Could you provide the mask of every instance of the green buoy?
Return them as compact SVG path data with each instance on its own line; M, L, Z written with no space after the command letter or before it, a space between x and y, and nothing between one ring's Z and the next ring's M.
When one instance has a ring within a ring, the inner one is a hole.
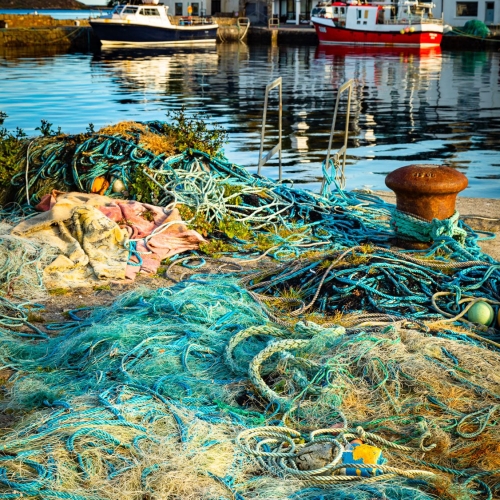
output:
M494 319L494 311L492 307L488 303L483 301L476 302L468 311L467 316L468 320L474 323L489 326L491 325Z

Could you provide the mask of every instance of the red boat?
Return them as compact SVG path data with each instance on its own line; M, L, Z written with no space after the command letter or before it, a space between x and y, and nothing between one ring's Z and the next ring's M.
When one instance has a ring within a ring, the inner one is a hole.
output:
M409 0L401 1L397 4L387 3L360 3L356 0L351 0L341 12L336 20L322 17L311 17L312 21L321 44L343 44L397 46L417 46L422 47L439 46L441 42L443 33L443 19L433 19L431 13L433 3L421 3L417 0Z

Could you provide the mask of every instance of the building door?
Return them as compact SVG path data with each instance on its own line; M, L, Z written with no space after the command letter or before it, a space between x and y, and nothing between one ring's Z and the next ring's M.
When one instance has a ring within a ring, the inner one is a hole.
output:
M485 24L489 25L493 24L494 20L494 2L486 2L485 7Z
M267 5L264 1L258 0L248 0L245 4L245 9L246 17L249 18L252 25L267 25Z
M221 13L221 0L212 0L212 4L211 2L212 7L211 11L213 16L214 15L220 13Z

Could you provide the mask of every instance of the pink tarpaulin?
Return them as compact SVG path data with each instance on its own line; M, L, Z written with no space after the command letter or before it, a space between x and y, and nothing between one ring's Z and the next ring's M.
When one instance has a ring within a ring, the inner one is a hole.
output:
M146 273L155 273L163 259L185 251L197 249L200 243L205 241L201 235L195 231L188 229L182 220L177 209L168 210L152 205L135 201L113 201L105 206L98 207L101 212L114 221L122 228L126 229L129 233L130 240L136 240L136 250L139 256L135 256L130 260L139 264L139 257L142 261L141 266L127 265L127 278L133 279L139 270Z
M69 218L73 211L78 208L89 206L93 207L117 224L121 230L125 230L128 234L130 240L123 243L132 249L132 256L126 269L125 276L133 280L138 272L151 273L157 272L162 260L182 252L199 248L199 244L205 241L199 233L187 228L176 208L168 210L161 207L135 201L118 200L95 194L73 193L65 193L54 191L50 195L46 195L36 208L47 214L36 216L29 221L34 223L42 217L44 225L51 225L54 221L51 214L56 212L60 205L65 207L63 214L57 218Z

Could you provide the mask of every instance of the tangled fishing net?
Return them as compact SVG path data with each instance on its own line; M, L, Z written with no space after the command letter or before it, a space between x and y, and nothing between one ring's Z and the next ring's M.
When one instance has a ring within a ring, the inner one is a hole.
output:
M0 225L0 296L16 300L39 300L47 297L47 292L43 280L43 270L49 263L53 261L57 253L55 249L41 242L30 241L10 234L12 226L2 221Z
M220 153L216 154L189 148L178 154L170 134L171 124L163 122L125 122L96 133L68 136L41 137L26 145L26 154L19 166L19 173L12 179L14 202L34 205L53 190L95 192L112 197L129 198L170 208L177 206L184 220L203 235L212 239L202 250L216 256L236 254L253 260L265 254L286 261L317 251L337 250L366 243L387 246L395 235L389 221L395 207L374 196L360 193L348 193L336 188L334 179L324 171L327 182L321 195L294 188L249 173L243 168L230 162ZM492 260L482 255L477 245L478 235L459 222L463 245L453 238L453 232L441 231L427 255L442 255L459 260Z
M58 335L42 340L23 339L4 331L1 342L2 363L15 371L2 407L31 413L0 441L1 467L0 484L11 498L267 498L432 498L471 498L475 490L487 497L498 482L498 397L500 380L494 370L499 354L464 338L440 338L397 325L383 328L351 329L300 322L289 328L269 321L260 304L232 278L199 277L167 289L134 291L122 296L112 307L70 312L71 321L50 326ZM368 477L331 474L347 466L338 461L339 453L356 437L383 449L388 463L377 465L377 473ZM320 444L320 458L303 467L304 456Z
M29 298L44 288L37 270L51 256L36 245L24 248L6 232L0 276L2 316L0 362L12 372L0 408L25 417L0 438L0 498L138 499L365 499L492 498L499 494L499 346L497 329L470 324L465 314L479 299L499 306L500 265L478 248L479 235L460 222L460 240L442 231L428 250L417 255L391 249L394 232L390 222L394 207L373 196L336 189L333 180L320 195L252 175L223 157L191 148L178 154L163 122L126 123L83 136L56 136L29 142L24 171L14 178L15 202L33 205L53 190L98 192L114 198L131 198L178 210L186 222L208 239L199 252L169 260L168 276L181 269L194 276L172 287L155 290L139 289L122 296L111 307L69 311L69 321L40 328L30 323L28 304L10 302L19 281ZM255 262L267 255L285 263L235 279L228 274L237 269L232 260L223 261L218 276L210 276L207 255ZM363 463L356 459L360 444L377 459Z

